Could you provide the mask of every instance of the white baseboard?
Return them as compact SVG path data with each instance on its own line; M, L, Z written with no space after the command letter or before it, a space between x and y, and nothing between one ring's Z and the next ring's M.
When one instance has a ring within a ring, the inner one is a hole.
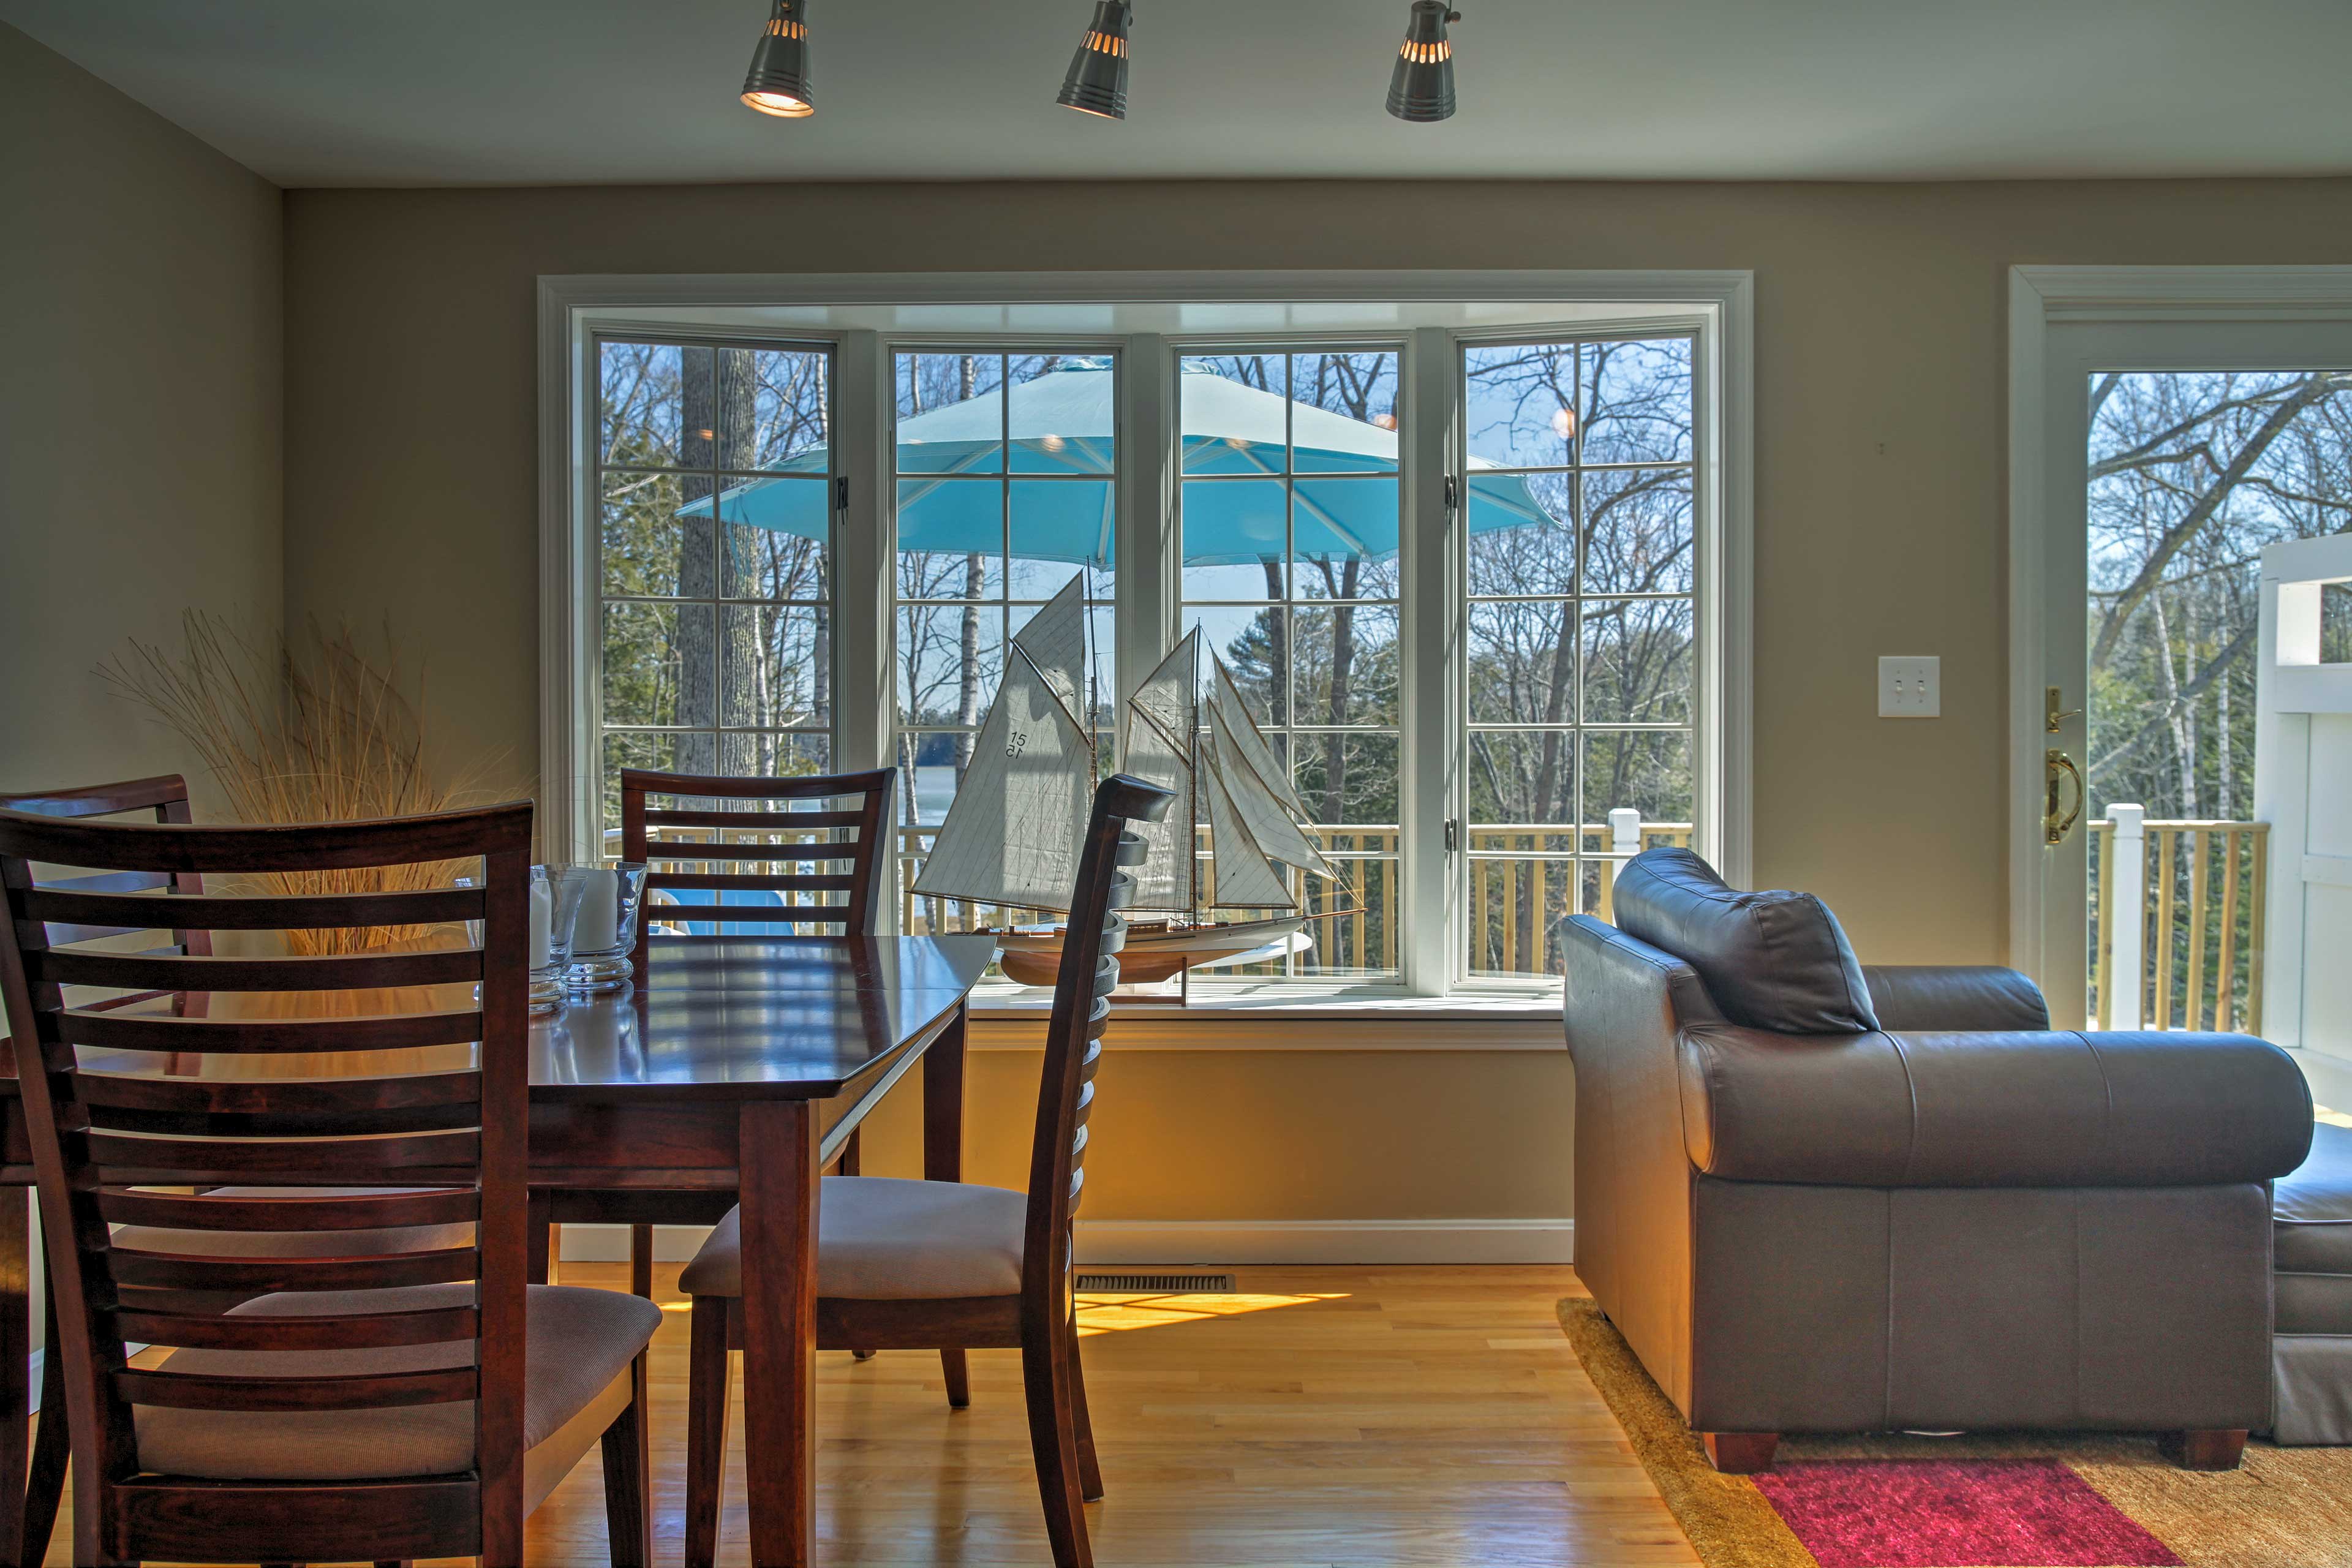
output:
M1113 1264L1564 1264L1573 1261L1572 1220L1565 1218L1392 1219L1200 1221L1079 1221L1076 1229L1077 1261L1087 1266ZM576 1224L562 1226L562 1258L577 1261L624 1261L628 1256L627 1226ZM707 1232L701 1228L662 1226L655 1233L657 1260L681 1261L692 1258Z
M1110 1264L1563 1264L1572 1261L1572 1220L1565 1218L1396 1219L1199 1221L1079 1221L1076 1227L1077 1261L1089 1266Z

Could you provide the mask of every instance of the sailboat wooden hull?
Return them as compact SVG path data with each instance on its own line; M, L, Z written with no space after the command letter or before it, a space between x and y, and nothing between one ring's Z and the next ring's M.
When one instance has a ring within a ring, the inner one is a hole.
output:
M1302 916L1231 923L1138 922L1130 925L1119 959L1122 984L1151 984L1171 978L1187 968L1249 951L1300 931L1307 922ZM985 931L1000 943L1000 965L1007 977L1025 985L1050 986L1057 981L1066 927L1034 926Z

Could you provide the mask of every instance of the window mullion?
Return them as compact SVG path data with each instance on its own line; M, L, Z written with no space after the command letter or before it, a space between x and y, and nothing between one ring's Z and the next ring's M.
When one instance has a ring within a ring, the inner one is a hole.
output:
M848 478L848 507L834 513L833 626L835 765L845 772L888 765L894 719L891 641L894 549L890 532L891 380L888 359L878 332L856 331L845 334L837 350L834 474Z
M1399 954L1404 986L1415 994L1442 994L1454 987L1458 965L1462 861L1445 848L1445 822L1458 814L1461 787L1461 671L1453 664L1463 599L1458 524L1446 507L1446 484L1459 448L1461 381L1456 343L1444 329L1417 329L1406 354L1405 416L1399 449L1402 480L1400 704L1403 729L1399 783L1402 918Z
M1173 500L1178 413L1175 399L1174 358L1163 336L1136 333L1126 341L1119 368L1115 450L1118 455L1118 570L1114 581L1117 657L1114 661L1119 744L1124 746L1126 700L1175 643L1178 627L1176 606L1181 575L1180 543Z

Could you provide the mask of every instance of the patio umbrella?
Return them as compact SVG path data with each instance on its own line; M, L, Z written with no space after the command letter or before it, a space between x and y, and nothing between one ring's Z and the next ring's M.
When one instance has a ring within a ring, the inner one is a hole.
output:
M903 419L897 426L899 551L957 553L996 551L1002 527L998 487L958 482L958 476L999 475L1009 454L1013 496L1012 555L1027 560L1107 566L1113 556L1114 373L1105 361L1081 358L1011 387L1009 412L997 390ZM1335 560L1391 558L1400 547L1395 479L1398 464L1396 431L1303 404L1205 370L1187 370L1182 381L1183 476L1282 476L1287 413L1296 480L1296 548L1301 558ZM1188 566L1238 565L1282 559L1285 550L1285 514L1279 485L1229 482L1188 486L1183 498L1183 560ZM735 484L716 497L722 520L815 540L827 536L827 456L820 451L784 462L774 476ZM1471 459L1468 525L1473 534L1554 521L1517 475L1478 472L1491 464ZM679 516L709 516L712 501L705 499L680 509Z

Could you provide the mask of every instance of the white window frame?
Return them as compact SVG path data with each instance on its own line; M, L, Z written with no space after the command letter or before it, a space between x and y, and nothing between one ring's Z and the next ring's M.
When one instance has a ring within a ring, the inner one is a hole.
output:
M540 279L541 787L546 854L581 856L596 842L597 534L593 489L596 336L711 333L835 344L834 472L851 480L835 525L835 759L839 769L879 765L893 754L896 696L889 654L896 589L891 519L891 355L899 347L1047 348L1119 353L1120 538L1117 666L1122 690L1157 658L1175 629L1180 573L1173 526L1178 356L1221 343L1404 342L1402 483L1402 987L1290 985L1239 1007L1190 1008L1191 1016L1423 1020L1557 1018L1558 982L1466 981L1466 861L1446 855L1444 823L1461 819L1461 542L1444 523L1445 477L1460 473L1459 353L1467 342L1580 336L1695 330L1695 655L1700 673L1694 756L1698 843L1736 884L1748 880L1750 858L1753 278L1747 271L544 276ZM1433 1042L1408 1029L1388 1043L1420 1049Z

